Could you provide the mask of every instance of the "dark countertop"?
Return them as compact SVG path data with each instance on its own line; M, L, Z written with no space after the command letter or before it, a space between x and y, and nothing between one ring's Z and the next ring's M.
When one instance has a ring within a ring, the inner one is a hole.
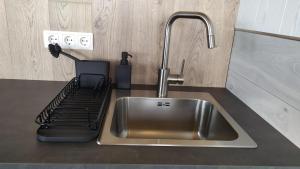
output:
M284 137L226 89L218 88L202 88L182 87L181 89L189 91L203 91L211 93L215 98L240 125L255 141L258 145L258 149L216 148L152 147L122 146L100 146L96 144L96 140L88 143L41 143L36 140L36 130L39 126L33 122L36 116L52 99L67 82L34 81L14 80L0 80L0 149L0 168L6 168L10 166L21 167L27 165L27 168L31 168L45 166L49 165L49 168L62 167L70 168L77 166L76 168L95 168L101 166L105 168L115 166L110 168L124 168L123 164L143 164L144 168L151 166L158 168L173 168L172 165L194 168L201 166L234 166L291 166L300 167L300 150ZM139 165L124 165L129 168L140 167ZM136 88L143 88L141 85Z

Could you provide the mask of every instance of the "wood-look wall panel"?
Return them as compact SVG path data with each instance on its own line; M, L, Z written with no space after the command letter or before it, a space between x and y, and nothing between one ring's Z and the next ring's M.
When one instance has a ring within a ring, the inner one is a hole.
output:
M6 15L6 11L5 7L4 0L0 0L0 38L0 42L2 42L4 43L1 43L0 58L0 77L7 78L13 77L12 76L12 70L11 66L12 66L10 55L9 39L7 26Z
M114 66L119 63L120 55L122 51L130 51L134 56L132 60L134 73L133 80L136 83L141 83L154 84L157 80L157 70L161 63L163 40L164 36L163 31L165 23L170 15L175 12L180 10L193 11L200 11L205 13L212 19L215 26L217 42L218 48L211 50L207 49L207 44L205 28L203 22L192 20L180 20L174 24L170 49L170 67L172 72L178 72L180 68L182 59L186 59L187 64L185 85L210 86L223 87L225 82L233 34L233 26L235 22L236 12L236 8L238 5L238 1L230 1L221 4L220 0L209 1L201 0L203 1L196 0L182 1L178 0L172 1L163 1L159 0L143 2L144 1L134 1L112 1L109 3L104 3L100 1L95 1L97 7L94 7L93 15L95 23L94 26L94 36L99 39L96 43L103 43L101 52L102 58L108 58L113 62L111 72L114 75ZM114 13L113 17L108 13ZM108 47L103 48L104 45L108 45ZM96 46L97 50L101 49Z
M180 19L174 23L172 32L170 48L170 57L169 62L171 73L178 73L180 72L182 60L184 59L186 60L186 64L184 72L185 76L185 84L192 85L198 83L207 86L211 81L207 78L209 73L209 67L205 66L212 60L211 50L207 48L206 29L204 23L198 20L182 20ZM185 6L183 10L190 11L201 11L205 13L210 17L214 24L216 24L216 17L212 15L213 12L209 13L209 10L205 10L211 6L209 1L193 1ZM170 14L174 12L174 11L178 11L180 7L184 5L184 1L175 1L174 6L175 7L171 8ZM215 26L216 39L219 39L218 33L219 27ZM207 4L208 3L206 9L203 4ZM214 51L219 49L215 48ZM162 53L159 54L162 56Z
M183 20L175 23L173 32L174 34L171 44L170 59L171 70L175 73L179 72L182 60L186 59L187 66L184 72L188 76L184 76L186 80L185 85L193 85L202 84L201 86L223 87L227 73L227 66L229 62L229 58L231 49L232 41L229 37L233 37L233 29L235 22L234 20L226 19L236 15L237 8L229 8L232 7L238 7L238 1L228 1L225 3L221 3L217 0L211 1L194 1L185 6L185 10L200 11L208 14L214 23L217 47L211 50L207 48L207 44L205 28L203 22L191 20ZM184 2L178 1L174 10L175 12L179 8L184 5ZM223 66L217 66L219 65L225 65Z
M120 1L115 0L110 3L104 3L100 1L95 1L97 7L94 11L94 18L95 22L94 27L94 35L97 39L96 45L100 43L101 47L96 50L103 49L99 51L100 57L111 60L111 76L114 77L116 63L119 64L122 51L128 51L134 56L131 60L133 67L133 82L138 83L154 84L158 80L156 79L159 62L160 44L162 27L161 29L162 18L161 11L162 1L151 1L129 0Z
M162 21L160 17L162 13L161 7L164 5L162 1L143 1L135 0L133 6L133 12L131 20L132 25L131 29L132 29L131 35L132 34L131 48L130 50L133 54L135 58L132 59L133 67L133 71L136 76L132 78L136 83L147 84L153 84L157 82L157 78L158 70L159 65L161 56L159 55L160 47L159 43L160 43L161 32L159 26ZM119 60L120 56L120 53L116 53Z
M164 26L169 16L176 11L195 11L204 12L211 18L215 28L216 36L217 48L211 50L207 49L206 31L203 23L195 20L179 20L174 25L172 36L170 59L170 68L173 73L178 73L183 59L186 59L185 80L184 85L203 86L220 87L224 87L227 73L227 70L233 36L234 25L237 14L238 0L188 0L184 1L180 0L116 0L49 0L43 4L47 4L47 9L42 12L48 11L48 16L40 15L41 22L48 22L49 25L43 27L43 29L70 31L94 32L94 51L90 52L82 51L70 51L81 59L102 59L111 61L111 77L114 78L116 64L119 64L120 57L122 51L128 51L134 56L131 60L133 67L132 83L156 84L157 80L157 74L162 58L162 53L164 34ZM74 76L74 67L73 62L67 58L62 57L58 59L52 58L48 53L44 53L43 57L47 58L52 69L50 78L47 80L68 80ZM12 78L25 78L28 77L19 72L20 76L16 76L12 73ZM21 69L29 69L29 64L21 65ZM42 35L42 30L37 30L36 33ZM32 74L32 78L37 77L29 71L27 73ZM27 25L26 29L35 29ZM14 55L19 54L14 51ZM10 32L18 31L15 29ZM45 48L40 50L47 51Z
M109 60L109 57L108 52L110 48L111 47L109 43L108 43L110 39L110 35L109 33L112 28L113 19L113 15L112 15L114 11L115 1L113 0L109 1L105 0L93 0L92 3L92 19L93 23L92 24L92 28L94 35L94 44L93 57L102 59ZM119 1L122 2L124 1Z
M12 63L11 68L7 67L13 73L11 78L20 79L37 79L46 80L53 79L52 68L53 68L51 60L48 56L48 51L43 47L43 43L42 30L49 28L48 13L48 1L34 0L21 1L19 0L5 0L6 13L7 19L8 32L10 49L10 56Z
M92 4L91 0L49 0L49 15L50 29L53 30L63 31L86 32L92 32ZM64 57L61 57L57 59L53 59L53 67L56 67L53 71L53 75L55 80L68 80L74 77L75 73L74 62L68 58ZM77 57L81 59L92 59L92 53L88 51L78 51L66 50Z

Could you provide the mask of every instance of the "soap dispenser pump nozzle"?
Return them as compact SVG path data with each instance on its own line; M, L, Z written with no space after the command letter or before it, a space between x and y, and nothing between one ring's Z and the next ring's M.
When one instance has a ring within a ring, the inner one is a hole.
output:
M131 56L128 52L122 52L122 57L120 65L128 65L129 64L128 60L128 56L132 58L132 54Z

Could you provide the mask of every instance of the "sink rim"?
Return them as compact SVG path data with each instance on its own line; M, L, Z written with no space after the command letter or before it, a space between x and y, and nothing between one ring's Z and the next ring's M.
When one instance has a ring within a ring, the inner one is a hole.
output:
M219 103L215 100L213 96L207 92L195 92L173 91L169 91L169 98L159 98L155 97L155 91L149 90L131 90L131 96L127 96L116 98L116 90L113 90L112 93L109 108L106 117L104 125L102 131L97 140L97 144L102 145L121 145L144 146L169 146L192 147L219 147L242 148L257 148L257 144L255 142L244 130ZM143 98L166 99L174 99L193 100L195 101L200 100L204 100L209 102L217 108L219 112L230 125L234 129L238 136L235 140L198 140L176 139L168 139L146 138L126 138L118 137L111 133L111 129L114 112L115 105L117 101L128 97L131 98Z

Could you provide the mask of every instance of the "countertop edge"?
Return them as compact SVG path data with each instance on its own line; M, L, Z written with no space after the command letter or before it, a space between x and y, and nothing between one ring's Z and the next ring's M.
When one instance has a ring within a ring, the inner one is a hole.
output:
M300 169L300 167L294 166L257 166L229 165L185 165L157 164L105 164L78 164L56 163L0 163L0 169L16 169L20 168L39 169L43 168L44 169L74 169L72 168L81 169L102 169L100 168L107 169L160 169Z

